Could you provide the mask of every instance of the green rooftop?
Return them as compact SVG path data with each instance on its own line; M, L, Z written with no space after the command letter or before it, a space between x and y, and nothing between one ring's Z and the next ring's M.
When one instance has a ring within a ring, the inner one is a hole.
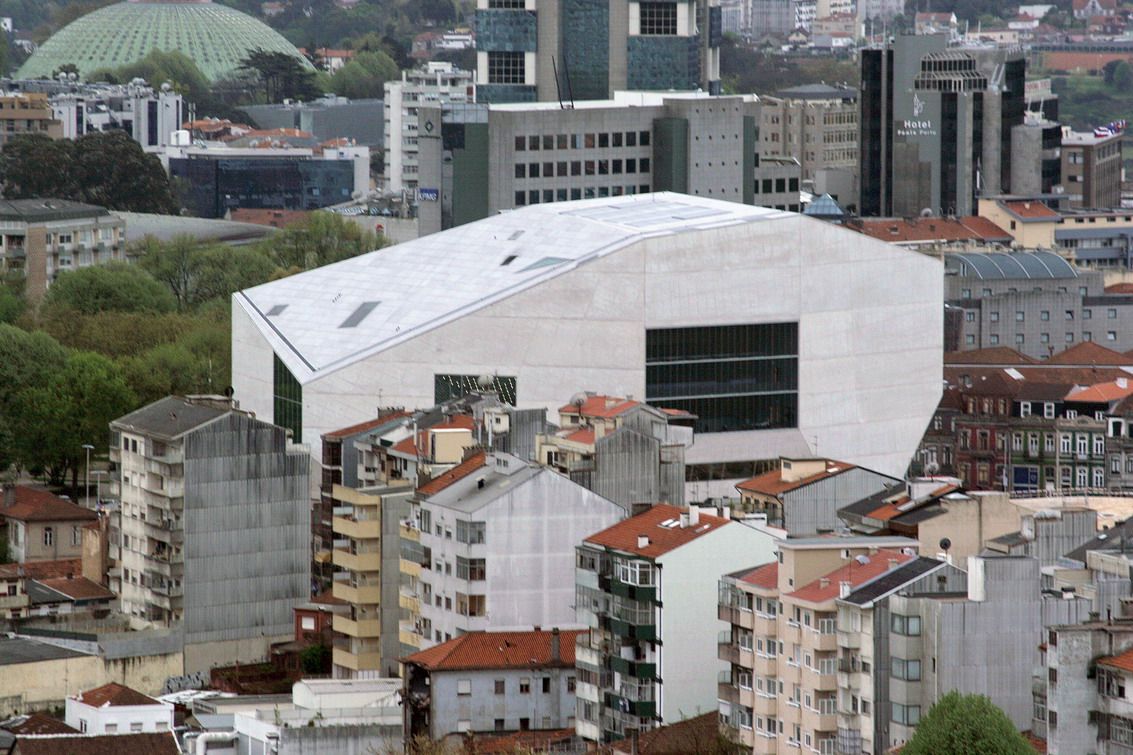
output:
M214 81L228 76L240 68L240 61L255 49L287 53L311 66L292 44L261 21L238 11L206 0L128 0L87 14L61 29L44 43L17 72L18 78L47 78L63 64L72 64L77 67L81 78L99 69L113 69L140 60L153 50L180 51L192 59L207 78Z

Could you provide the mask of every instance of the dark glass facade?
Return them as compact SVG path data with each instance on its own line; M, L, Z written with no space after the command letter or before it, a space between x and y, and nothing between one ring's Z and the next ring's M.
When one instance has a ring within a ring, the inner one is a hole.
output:
M434 384L434 403L438 404L454 399L460 398L471 393L481 390L478 375L436 374ZM516 406L516 393L517 381L514 376L493 376L493 383L492 390L498 394L500 400L512 406Z
M354 190L354 166L351 160L313 160L300 157L274 158L232 158L218 159L192 157L170 159L170 175L179 180L183 203L195 217L222 218L230 208L252 208L311 210L325 207L349 200Z
M670 328L648 330L646 334L646 399L649 404L686 410L698 415L696 432L719 432L797 427L798 353L798 323L771 324Z
M302 387L282 361L277 355L273 355L273 406L274 424L292 431L293 442L302 442Z

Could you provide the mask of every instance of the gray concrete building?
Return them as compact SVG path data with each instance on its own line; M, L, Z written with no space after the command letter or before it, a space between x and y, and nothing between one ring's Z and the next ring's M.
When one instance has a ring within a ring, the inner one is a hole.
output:
M1026 65L1020 49L949 47L948 34L905 35L882 47L861 51L860 182L861 214L866 217L916 217L926 211L941 216L972 215L977 194L1009 193L1011 188L1012 128L1024 123Z
M421 236L525 205L663 191L672 191L756 205L758 101L752 96L715 97L700 93L617 92L614 99L579 102L564 110L556 102L501 105L454 105L419 110L419 212Z
M720 93L719 50L723 35L720 0L662 0L654 3L635 0L476 0L477 98L479 102L571 102L608 98L617 90L701 90Z
M403 660L405 731L407 740L424 735L436 741L452 734L463 734L573 728L575 715L575 643L580 631L555 628L526 631L471 632L429 649L411 655Z
M384 105L381 99L352 99L333 95L327 95L310 102L288 102L281 104L249 105L242 108L262 129L293 128L309 132L320 142L341 138L352 139L356 144L380 151L385 145L382 117Z
M945 301L962 310L955 332L946 334L945 351L957 351L999 346L1011 347L1031 357L1043 359L1058 351L1082 342L1094 342L1113 350L1123 352L1133 348L1133 296L1125 294L1106 294L1103 272L1076 267L1052 252L974 253L945 254Z
M884 752L911 739L920 720L946 691L986 695L1005 712L1019 731L1030 727L1032 711L1031 677L1040 659L1038 647L1042 636L1042 602L1038 561L1027 557L998 557L969 557L966 590L957 592L942 591L912 592L894 595L889 599L890 631L885 653L889 662L889 710L877 712L888 719L884 726L887 741L875 742L875 752Z
M757 38L768 35L784 36L795 29L795 15L792 0L751 0L751 18L750 31L753 37Z
M291 443L288 431L239 411L224 396L167 397L111 422L110 458L115 471L112 483L121 500L118 528L111 530L111 589L121 597L121 609L137 627L182 627L184 637L186 671L206 670L216 664L263 659L271 642L292 637L294 630L293 606L310 597L308 451Z

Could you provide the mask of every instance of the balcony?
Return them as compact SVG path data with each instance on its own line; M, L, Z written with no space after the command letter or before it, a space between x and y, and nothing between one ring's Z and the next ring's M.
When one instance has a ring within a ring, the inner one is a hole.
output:
M381 591L380 584L376 580L371 583L361 583L354 585L347 581L335 581L332 588L334 597L355 605L378 605L381 601Z
M402 539L413 542L420 542L420 530L415 526L410 523L402 522L399 526L399 537Z
M336 548L333 552L333 564L349 571L360 572L378 572L380 564L380 550L376 548L369 550L355 550Z
M171 519L165 519L147 518L145 521L145 533L147 537L172 545L179 545L183 543L184 537L184 532L180 525Z
M0 610L16 609L26 607L29 603L29 599L27 595L21 594L12 596L6 595L0 595Z
M615 596L631 599L636 601L653 603L656 599L656 589L652 586L640 586L620 581L616 578L611 580L610 591Z
M634 640L653 640L657 639L656 628L655 624L637 624L624 620L611 617L609 620L610 631L617 636Z
M353 516L334 516L332 520L332 527L335 534L358 540L378 539L381 535L380 528L380 519L376 517L369 519L360 519Z
M380 652L374 652L354 653L336 646L333 650L333 663L355 671L380 671Z
M613 657L610 662L610 667L613 671L640 679L656 679L656 664L648 662L635 661L618 657Z
M399 570L401 574L415 578L421 576L422 566L420 563L402 558L399 562Z
M605 707L635 716L650 718L656 716L656 703L651 699L633 699L639 695L634 693L618 694L608 692L604 695ZM651 691L643 696L652 698Z
M718 617L721 621L750 630L754 628L754 612L741 609L733 606L718 605Z
M399 592L399 607L408 611L413 614L420 614L420 600L414 592L403 587Z
M861 645L861 633L855 632L837 631L837 644L840 648L853 649L860 649Z
M362 638L379 638L381 628L379 619L371 619L353 620L341 615L335 615L333 621L333 630L351 637Z

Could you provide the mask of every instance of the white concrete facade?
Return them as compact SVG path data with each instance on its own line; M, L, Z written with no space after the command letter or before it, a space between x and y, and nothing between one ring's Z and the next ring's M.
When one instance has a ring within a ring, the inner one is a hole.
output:
M418 586L422 623L422 649L471 631L575 626L575 546L588 535L617 523L627 514L623 508L547 468L535 468L508 454L488 456L488 467L465 478L420 504L430 528L421 527L421 545L432 553L432 568L422 569ZM481 523L485 531L482 543L462 543L457 522ZM483 580L461 578L458 559L483 560ZM480 616L462 614L462 596L482 598L486 609ZM512 469L493 476L499 461ZM480 479L485 479L485 488L478 488Z
M69 696L65 702L65 720L68 725L83 733L93 735L173 731L174 707L171 703L156 702L152 705L117 705L107 704L97 708Z
M584 389L615 395L646 397L645 340L649 328L798 322L798 428L699 434L685 461L690 464L821 454L890 474L903 474L942 391L942 269L939 261L801 215L676 194L649 194L532 206L235 294L232 319L233 385L241 407L266 420L273 416L273 354L277 354L302 386L302 438L316 446L318 435L369 416L374 405L431 406L436 374L516 376L518 406L557 408L565 397ZM343 329L341 324L363 301L382 301L362 327ZM633 222L652 203L673 207L670 217Z

